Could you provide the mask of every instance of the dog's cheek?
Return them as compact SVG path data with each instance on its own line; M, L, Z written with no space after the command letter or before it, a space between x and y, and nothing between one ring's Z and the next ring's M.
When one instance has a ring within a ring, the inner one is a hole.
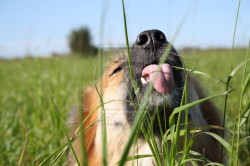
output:
M115 76L107 78L107 82L106 86L103 90L103 98L104 106L106 114L106 119L107 125L116 126L118 126L124 124L125 120L124 109L124 104L126 88L124 85L125 85L123 82L123 76L124 72L122 71L118 73Z
M107 82L106 87L103 88L103 98L104 108L106 116L106 120L107 138L107 142L109 146L109 156L110 160L117 159L117 160L120 158L119 154L121 154L123 149L122 144L123 146L126 142L130 132L130 127L128 123L125 115L124 98L126 90L126 89L125 85L122 80L122 76L123 72L122 72L118 74L117 74L113 77L111 77L105 78L106 84ZM96 142L98 147L101 147L102 137L101 131L101 127L99 126L97 130L97 140ZM103 110L99 108L99 119L104 116L103 115ZM117 162L117 161L114 161L114 163ZM117 153L112 153L115 152Z

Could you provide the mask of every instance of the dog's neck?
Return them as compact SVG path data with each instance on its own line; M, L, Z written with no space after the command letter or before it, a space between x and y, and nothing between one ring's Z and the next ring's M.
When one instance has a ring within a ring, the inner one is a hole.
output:
M130 135L130 126L118 126L120 127L114 126L107 126L107 135L108 155L108 161L109 161L108 165L113 165L119 162ZM146 141L142 139L138 139L136 143L130 147L130 152L128 156L129 157L134 156L147 155L151 155L153 156L152 152L149 146ZM147 158L143 158L132 160L126 163L126 165L135 165L135 166L139 165L143 165L152 166L156 165L155 159L152 157L145 157ZM99 152L99 157L103 156L102 155L101 153L102 153L101 149L103 149L102 144L102 128L100 124L97 129L97 134L95 142L96 144L95 148L100 149ZM157 140L157 144L160 146L161 144L159 139L155 139ZM161 147L158 148L161 149Z
M104 89L104 95L103 99L104 105L104 109L100 108L98 111L98 119L103 120L104 115L103 112L105 110L107 138L108 158L108 165L114 165L119 162L130 135L131 133L131 125L128 121L126 115L127 111L124 105L124 101L125 91L115 91L114 89L126 89L126 84L120 84L118 88L114 88L114 86L109 86ZM146 141L142 139L138 139L138 141L130 148L130 152L128 157L131 156L143 155L147 154L148 155L152 155L150 148L146 142ZM95 148L96 154L98 158L102 158L102 151L103 147L102 144L103 140L102 127L103 126L102 121L97 127L96 135L95 140ZM147 158L142 158L138 160L134 160L134 165L142 165L153 166L155 162L152 156ZM126 165L132 165L132 161L130 162L126 162ZM148 163L152 163L151 165Z

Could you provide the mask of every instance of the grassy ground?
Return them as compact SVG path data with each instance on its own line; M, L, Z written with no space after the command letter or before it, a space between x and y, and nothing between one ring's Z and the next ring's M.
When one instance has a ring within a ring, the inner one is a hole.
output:
M80 94L83 88L92 85L95 69L97 62L97 58L82 58L70 56L72 57L31 58L27 58L20 60L0 60L0 136L1 140L0 149L0 165L18 165L20 162L23 165L36 165L42 162L47 156L51 154L67 141L64 133L59 121L57 120L53 105L49 95L51 95L53 100L59 111L61 119L66 124L69 113L73 106L79 105L80 99ZM230 50L215 50L197 51L182 52L183 58L187 67L193 69L201 71L226 81L227 77ZM239 108L240 88L237 89L241 83L243 70L239 70L229 86L236 87L236 90L229 95L228 110L228 114L226 124L231 131L232 131L236 116L238 115L237 111ZM214 79L202 76L198 76L206 90L208 94L215 94L225 91L225 85ZM246 50L238 50L233 51L233 68L246 59ZM241 160L249 161L249 151L245 143L241 149ZM224 103L224 97L215 98L215 103L222 111ZM243 101L246 105L250 98L249 87L247 93ZM65 154L57 165L62 165L66 158ZM246 132L244 125L241 131ZM246 73L250 72L249 66ZM55 159L52 157L51 162Z
M229 63L229 55L231 54L231 50L216 49L218 50L195 51L183 53L183 58L187 67L188 68L200 71L220 79L226 82L227 78ZM237 112L233 110L238 110L239 106L239 99L240 87L242 79L243 67L235 76L232 80L230 86L237 89L229 95L230 101L228 104L229 112L230 116L228 118L233 117L231 116L236 116ZM200 80L203 85L207 91L209 95L216 94L225 90L225 86L226 85L215 79L199 75L196 75ZM242 50L238 49L233 52L232 68L234 68L242 62L245 61L247 50ZM219 98L215 98L215 102L220 109L222 110L224 106L222 103L224 102L224 97ZM249 66L247 69L248 73L250 72Z
M54 101L59 110L61 118L66 122L69 112L73 106L78 104L80 98L79 93L83 87L90 86L93 76L96 59L92 58L87 59L66 57L61 58L57 57L41 59L29 59L6 61L0 61L0 76L1 80L0 87L0 115L1 119L0 124L1 128L0 133L1 142L0 147L0 165L17 165L21 155L22 149L25 143L25 135L28 134L28 141L24 155L23 160L24 165L35 163L39 163L47 156L65 142L65 136L55 115L54 108L48 94L51 94Z

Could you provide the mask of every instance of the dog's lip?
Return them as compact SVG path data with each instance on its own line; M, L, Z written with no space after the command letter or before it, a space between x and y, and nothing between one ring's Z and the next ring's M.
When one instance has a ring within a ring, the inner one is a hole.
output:
M152 81L152 82L154 89L160 93L165 94L169 93L173 88L174 86L174 80L172 71L172 67L169 64L165 63L160 65L153 64L146 66L142 71L141 76L141 80L143 84L147 83Z

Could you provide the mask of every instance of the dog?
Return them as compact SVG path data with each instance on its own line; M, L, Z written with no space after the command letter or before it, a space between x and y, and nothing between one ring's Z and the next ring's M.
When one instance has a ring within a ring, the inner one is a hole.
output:
M193 102L206 97L201 87L196 80L185 72L181 58L173 46L167 40L163 32L156 30L148 30L139 34L130 52L130 56L122 54L114 58L105 71L101 80L97 85L86 89L83 94L82 114L83 122L82 126L85 130L83 134L85 139L82 143L78 137L72 144L77 157L82 163L81 146L85 147L87 158L88 166L97 166L102 165L102 142L103 112L105 111L107 141L107 161L108 165L114 165L119 162L131 133L131 130L138 115L139 109L145 98L145 105L143 109L147 112L145 117L151 117L152 131L159 149L162 149L163 134L169 130L169 125L168 121L174 109L180 106L182 102L183 91L186 81L188 86L187 98L189 103ZM188 116L189 127L210 126L222 126L219 112L211 101L207 100L188 109ZM221 149L221 145L212 137L206 134L198 133L190 149L201 154L210 161L222 163ZM148 155L152 154L152 147L149 146L141 129L138 129L138 138L135 145L131 146L128 156L144 155ZM149 166L158 165L154 157L145 157L126 162L125 165L138 165ZM71 151L68 157L68 165L72 166L77 165L74 155ZM221 130L207 127L206 131L221 135ZM74 133L79 126L77 114L74 119L76 125L72 128ZM142 125L145 129L149 128L144 119ZM184 122L185 113L182 113L182 122ZM183 146L183 141L180 140L179 147ZM185 165L192 165L188 161ZM197 163L202 166L202 161Z

